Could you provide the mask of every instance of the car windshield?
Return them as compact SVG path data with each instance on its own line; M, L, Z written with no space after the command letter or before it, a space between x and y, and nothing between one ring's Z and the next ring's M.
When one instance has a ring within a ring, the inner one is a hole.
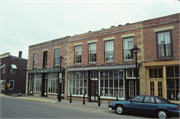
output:
M159 97L157 98L159 98L163 101L168 104L172 103L166 99Z

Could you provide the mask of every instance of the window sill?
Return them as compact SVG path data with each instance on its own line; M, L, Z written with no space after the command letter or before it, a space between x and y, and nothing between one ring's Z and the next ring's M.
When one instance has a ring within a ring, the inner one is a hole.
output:
M124 60L123 63L135 63L135 60L133 59L129 60Z
M176 59L173 57L163 57L161 58L157 58L157 61L171 61Z
M114 61L106 61L105 63L107 64L114 63Z

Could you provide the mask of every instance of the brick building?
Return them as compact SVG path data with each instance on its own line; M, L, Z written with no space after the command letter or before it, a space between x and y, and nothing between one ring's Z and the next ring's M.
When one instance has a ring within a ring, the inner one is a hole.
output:
M167 16L152 19L134 23L128 23L125 25L111 26L111 28L98 30L99 31L91 31L81 34L62 38L46 42L31 46L29 46L28 73L27 82L27 94L33 94L36 96L45 96L57 98L57 84L59 68L59 63L55 60L59 55L63 56L62 66L64 70L62 87L62 95L65 99L69 98L70 93L72 94L73 100L82 100L83 95L84 93L87 101L97 101L97 96L100 95L102 101L114 100L117 96L121 100L127 99L135 95L139 94L158 95L171 100L178 100L179 92L178 84L179 72L179 14L175 14ZM136 70L135 55L131 49L136 45L140 48L137 55L138 69L138 80L136 80ZM166 86L169 82L173 83L174 88ZM173 77L168 78L168 73L174 74ZM45 68L44 62L48 62ZM60 49L57 52L56 49Z

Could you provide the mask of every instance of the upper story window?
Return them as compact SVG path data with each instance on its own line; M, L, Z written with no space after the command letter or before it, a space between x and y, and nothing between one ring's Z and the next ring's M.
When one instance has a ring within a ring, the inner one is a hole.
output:
M5 63L2 67L2 73L5 73L5 65L6 67Z
M54 52L54 66L58 66L59 64L59 58L58 60L60 53L60 49L55 49Z
M75 46L75 53L74 53L75 65L77 63L81 63L81 46Z
M171 57L172 55L172 47L171 43L172 45L171 40L171 32L169 31L165 31L163 32L158 32L157 35L158 51L158 56L159 58L164 57Z
M47 66L47 57L48 53L49 52L45 51L43 53L43 68L46 68Z
M129 38L124 38L123 41L123 46L124 56L124 60L132 60L134 55L133 50L131 50L133 47L133 37Z
M92 43L94 44L89 44L89 63L96 62L96 43Z
M114 41L112 40L110 41L105 41L105 62L114 61Z
M37 68L37 53L34 53L33 64L33 68Z
M15 73L17 69L17 66L15 64L11 64L10 73Z

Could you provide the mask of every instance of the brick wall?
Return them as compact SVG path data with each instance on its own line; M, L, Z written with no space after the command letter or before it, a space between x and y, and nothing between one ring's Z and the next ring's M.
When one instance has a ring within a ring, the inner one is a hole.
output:
M174 28L172 30L172 35L173 51L173 56L175 59L179 58L179 21L176 20L179 20L179 14L174 14L176 15L166 16L168 17L163 17L156 19L144 21L144 26L145 28L143 29L144 41L144 50L145 62L154 62L154 60L157 60L157 47L156 32L154 32L154 29L159 28L167 27L169 26L173 26Z

